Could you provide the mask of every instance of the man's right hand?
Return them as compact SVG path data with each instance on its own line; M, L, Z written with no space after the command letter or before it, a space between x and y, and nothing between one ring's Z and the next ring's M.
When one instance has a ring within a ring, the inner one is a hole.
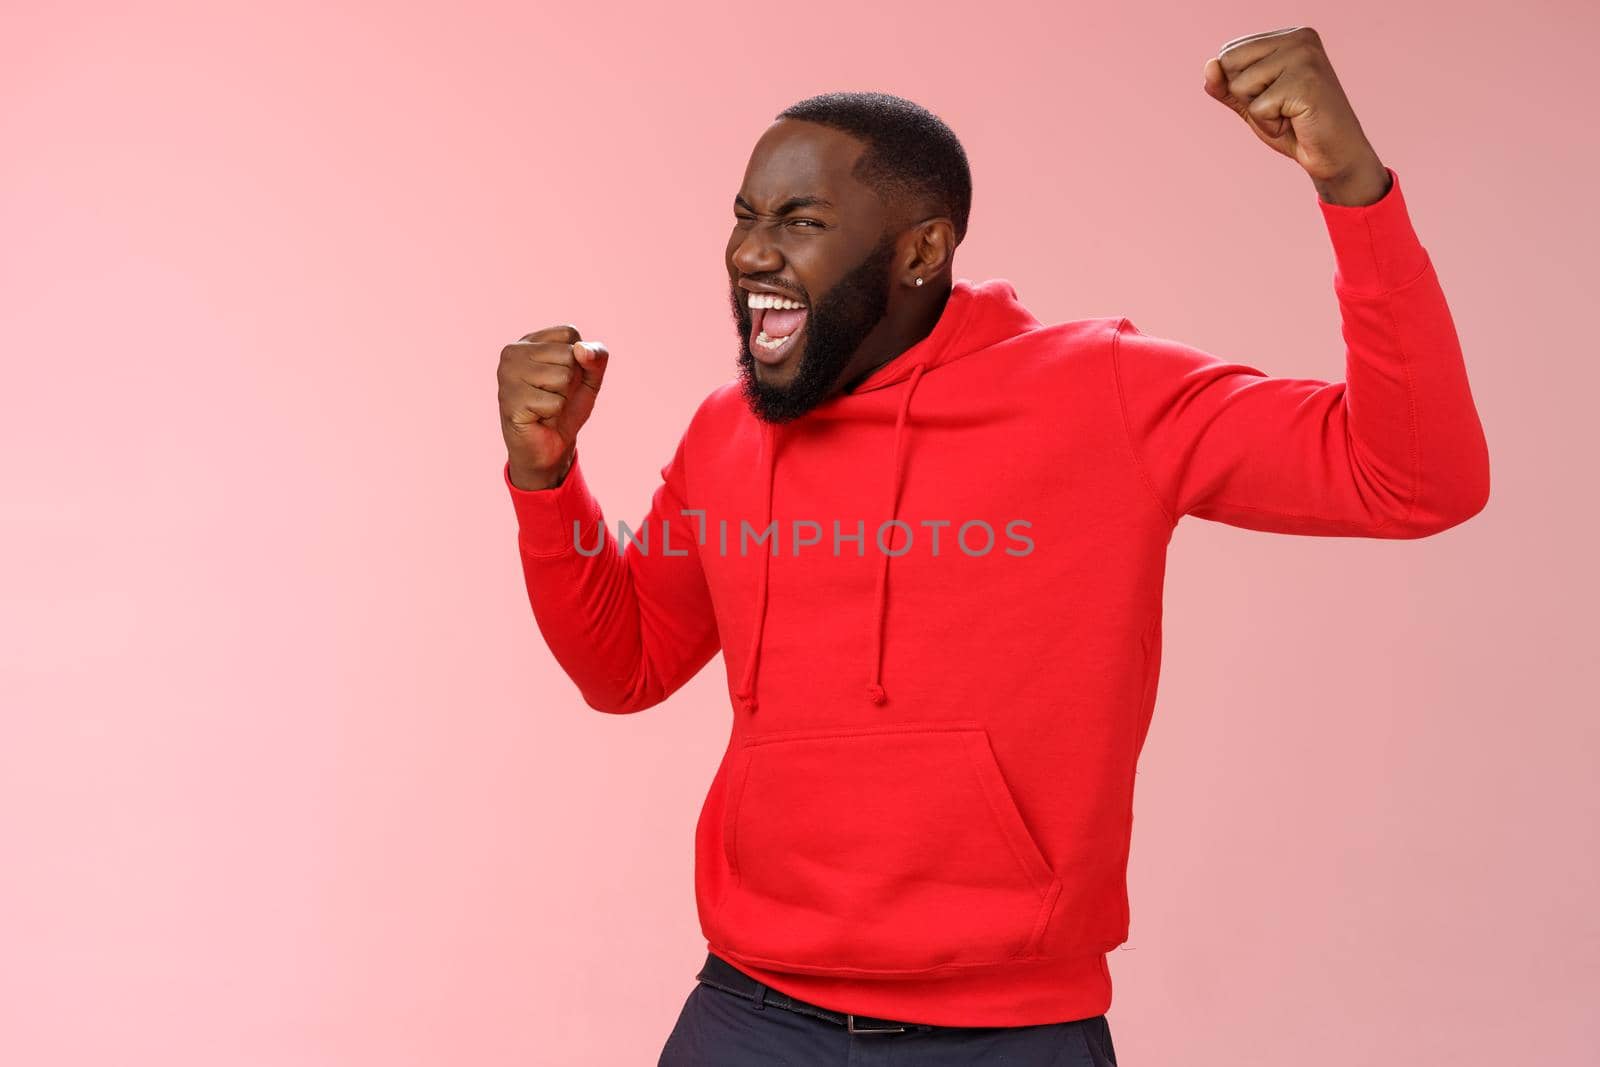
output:
M553 488L563 481L573 461L576 435L590 416L610 356L604 343L582 340L575 326L563 324L531 332L502 350L497 374L501 425L507 448L511 483L524 491Z

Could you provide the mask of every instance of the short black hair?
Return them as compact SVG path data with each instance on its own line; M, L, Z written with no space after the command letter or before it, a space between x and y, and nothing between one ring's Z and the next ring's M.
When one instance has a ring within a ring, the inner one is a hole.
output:
M929 201L937 213L950 216L957 246L965 236L970 212L972 185L968 160L962 144L947 124L926 108L910 100L886 93L863 91L835 91L815 95L794 103L774 117L815 123L846 132L867 144L852 173L898 213L919 202Z

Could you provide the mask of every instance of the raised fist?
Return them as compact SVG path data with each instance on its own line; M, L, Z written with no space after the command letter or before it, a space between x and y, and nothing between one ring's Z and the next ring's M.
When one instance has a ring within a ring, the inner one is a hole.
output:
M1259 140L1299 163L1310 176L1323 200L1344 205L1369 205L1386 194L1391 184L1388 171L1367 139L1316 31L1306 25L1246 35L1227 42L1204 64L1203 83L1206 93L1237 113Z
M604 343L582 340L575 326L563 324L531 332L502 350L497 373L501 425L507 448L511 482L520 489L532 490L556 487L565 477L573 460L577 433L590 416L610 356Z

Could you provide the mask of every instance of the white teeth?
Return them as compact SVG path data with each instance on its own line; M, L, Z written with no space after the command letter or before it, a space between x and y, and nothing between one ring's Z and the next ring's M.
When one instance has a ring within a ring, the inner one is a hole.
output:
M748 308L768 308L803 309L805 305L790 299L767 293L750 293L748 297Z
M787 335L781 338L775 340L769 337L763 329L755 339L755 342L765 348L775 350L781 347L789 341L792 335Z

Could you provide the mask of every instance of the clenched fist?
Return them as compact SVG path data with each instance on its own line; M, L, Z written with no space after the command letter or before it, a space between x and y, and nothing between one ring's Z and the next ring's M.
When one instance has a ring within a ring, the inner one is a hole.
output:
M1248 35L1226 42L1204 67L1204 90L1239 115L1262 142L1295 160L1307 171L1324 202L1347 205L1370 205L1386 194L1391 183L1386 169L1365 136L1315 30L1302 26Z
M604 343L582 340L576 327L565 323L532 332L502 349L497 375L501 425L508 453L511 483L523 490L548 489L561 484L573 462L576 435L590 415L610 356Z

